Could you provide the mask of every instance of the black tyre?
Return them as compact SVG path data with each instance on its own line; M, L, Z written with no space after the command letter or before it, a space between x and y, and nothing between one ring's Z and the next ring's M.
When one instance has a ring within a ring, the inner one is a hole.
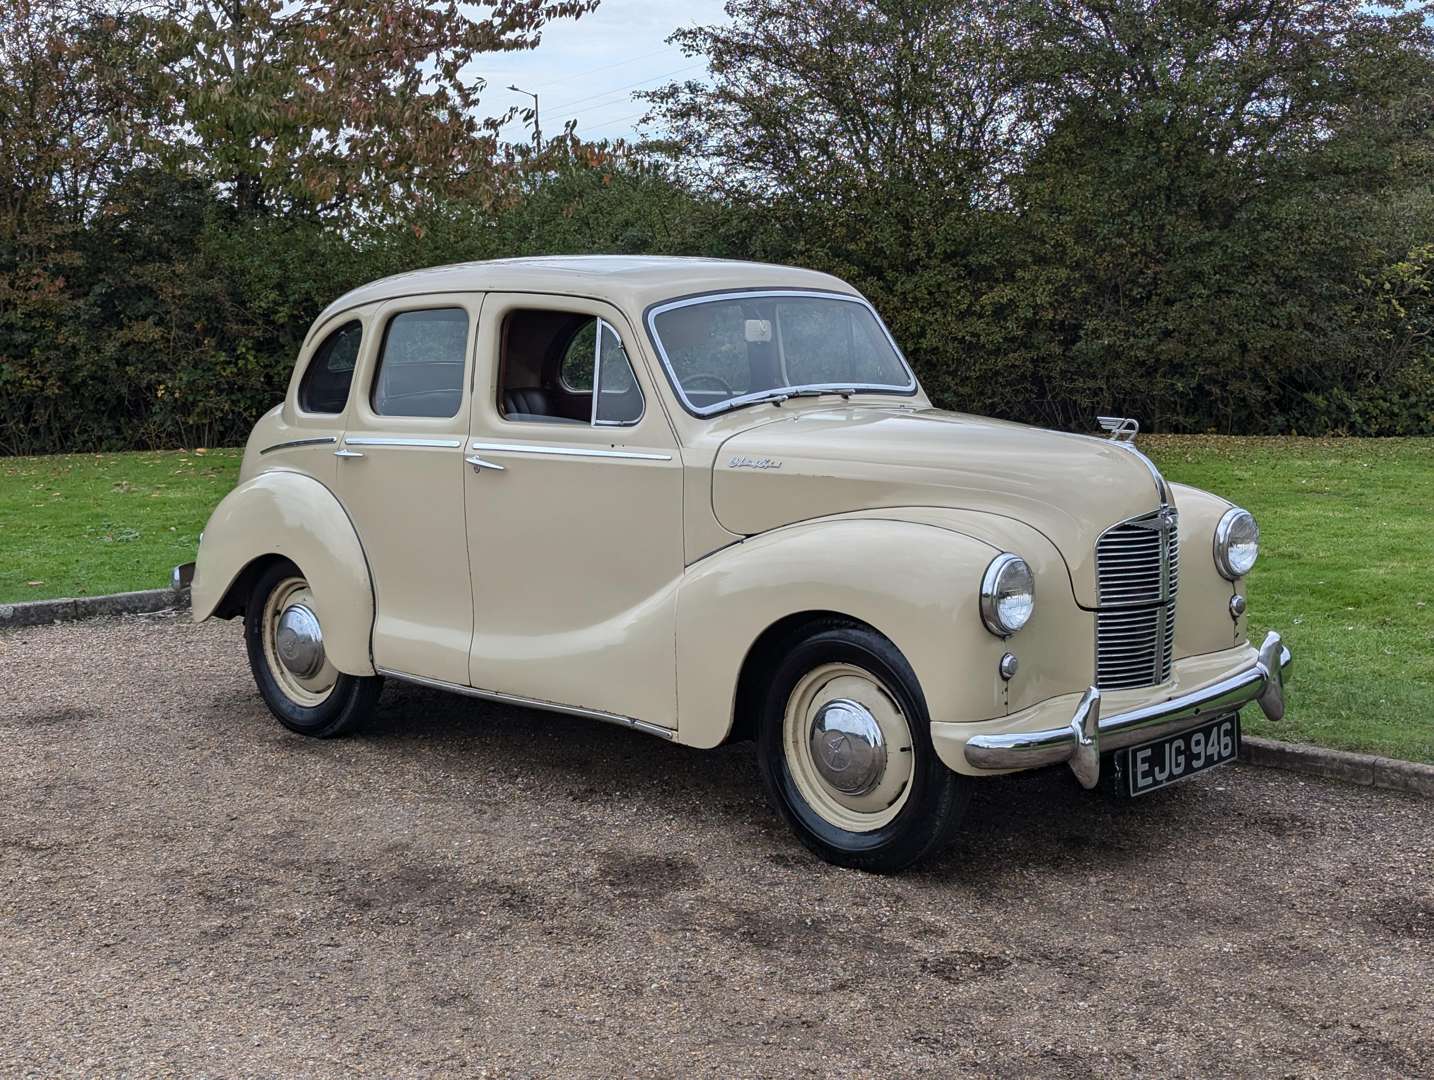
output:
M256 579L245 614L245 638L250 665L259 691L270 711L287 729L308 736L326 739L346 732L371 715L383 687L381 676L359 677L338 672L324 653L322 631L314 612L312 592L298 567L286 561L273 564Z
M757 743L759 770L774 806L807 847L829 863L874 872L896 872L947 846L960 822L969 798L969 781L948 769L938 758L931 741L927 709L913 670L892 643L871 629L844 622L816 626L790 642L773 670L762 703Z

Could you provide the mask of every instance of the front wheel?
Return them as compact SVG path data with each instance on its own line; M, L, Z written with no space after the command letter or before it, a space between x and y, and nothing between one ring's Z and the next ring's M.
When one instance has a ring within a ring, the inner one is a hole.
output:
M373 711L382 688L381 676L355 676L339 672L326 655L322 630L308 582L294 564L282 561L269 567L254 584L245 614L246 645L253 676L266 705L283 726L297 733L322 739L342 734L366 718Z
M928 712L913 670L892 643L871 629L837 622L811 630L792 642L772 674L763 703L758 740L758 763L769 798L802 842L826 862L880 873L900 870L947 845L959 824L969 797L969 782L948 769L937 757L930 737Z

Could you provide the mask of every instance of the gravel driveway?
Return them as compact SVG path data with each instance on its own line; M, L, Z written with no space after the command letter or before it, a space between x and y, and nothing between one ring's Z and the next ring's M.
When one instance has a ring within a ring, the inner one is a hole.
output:
M0 1074L408 1075L731 1076L1420 1076L1434 1071L1434 803L1238 766L1131 804L1083 792L1065 770L980 784L961 842L937 863L892 879L835 870L807 855L764 804L748 746L702 753L615 728L389 685L379 720L357 736L324 744L286 734L268 717L248 677L239 626L150 617L0 632Z

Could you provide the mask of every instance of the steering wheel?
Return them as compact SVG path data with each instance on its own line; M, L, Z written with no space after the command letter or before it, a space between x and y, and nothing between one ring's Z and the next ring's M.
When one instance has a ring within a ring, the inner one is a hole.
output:
M701 372L688 375L683 380L683 390L692 390L692 382L699 380L705 380L717 384L721 391L725 392L729 397L737 397L737 391L721 377L712 373Z

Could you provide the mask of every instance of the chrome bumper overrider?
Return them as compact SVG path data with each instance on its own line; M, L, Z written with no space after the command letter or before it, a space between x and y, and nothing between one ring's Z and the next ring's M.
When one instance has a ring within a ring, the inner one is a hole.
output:
M1293 657L1274 630L1266 637L1253 664L1210 685L1181 696L1104 718L1100 716L1101 692L1092 685L1082 697L1069 724L1059 728L1030 732L972 736L965 746L965 758L974 769L1017 771L1066 761L1085 788L1095 787L1099 780L1101 754L1172 734L1233 712L1255 700L1269 719L1278 722L1284 715L1284 672Z

